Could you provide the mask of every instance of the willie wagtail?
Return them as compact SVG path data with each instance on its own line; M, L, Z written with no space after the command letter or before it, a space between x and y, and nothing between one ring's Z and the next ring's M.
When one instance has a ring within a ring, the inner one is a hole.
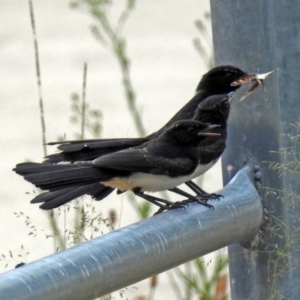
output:
M198 150L199 165L194 172L193 179L203 174L217 162L224 150L226 145L227 131L227 122L230 110L230 104L235 93L231 92L232 93L209 96L199 104L193 119L204 123L208 122L219 125L211 131L220 135L213 138L208 137L199 145ZM202 201L212 198L218 199L221 195L207 193L192 181L188 181L184 183L199 196ZM189 198L188 200L183 201L183 203L192 202L198 199L176 187L170 190Z

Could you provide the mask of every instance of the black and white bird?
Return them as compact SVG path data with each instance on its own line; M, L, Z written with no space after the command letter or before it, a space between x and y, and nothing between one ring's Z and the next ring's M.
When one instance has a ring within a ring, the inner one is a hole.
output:
M199 104L194 116L192 119L203 122L209 122L219 125L211 131L220 135L214 138L208 137L198 146L199 161L199 165L195 171L193 178L195 178L203 174L215 164L221 156L226 147L227 129L227 123L230 111L230 104L234 96L234 92L230 92L232 93L209 96ZM194 191L202 200L210 198L219 198L221 195L211 194L207 193L192 181L189 181L185 184ZM192 197L190 201L195 201Z
M117 189L121 192L131 190L137 195L159 206L162 210L177 207L177 204L143 193L147 192L154 192L172 189L181 184L192 179L199 164L199 148L204 142L207 146L214 142L214 138L218 138L221 134L213 131L220 125L203 123L195 120L183 120L174 123L168 127L158 136L141 145L102 156L92 161L83 161L72 164L21 163L17 165L14 171L36 186L48 192L39 195L33 199L31 203L43 203L40 207L44 209L52 209L85 194L97 197L99 185L109 188ZM208 137L211 142L207 143Z

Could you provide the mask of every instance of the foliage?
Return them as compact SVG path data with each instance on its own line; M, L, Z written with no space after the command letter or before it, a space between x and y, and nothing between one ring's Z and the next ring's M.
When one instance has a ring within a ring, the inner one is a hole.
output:
M179 269L178 270L179 275L185 280L192 292L196 294L199 299L208 300L212 300L217 299L216 296L220 291L220 282L226 282L226 278L222 274L228 264L228 259L218 259L214 260L213 270L211 275L209 276L207 267L211 264L213 260L211 258L205 265L205 260L198 258L193 261L195 269L194 273L187 275ZM223 284L222 293L222 299L226 300L226 284L227 283Z
M213 47L212 44L211 37L210 37L206 23L211 22L211 17L209 12L206 12L203 17L203 20L199 19L195 20L195 25L200 34L200 38L198 37L193 40L193 43L197 52L198 52L202 60L208 69L210 69L214 67Z
M92 25L91 30L94 36L101 44L104 47L113 54L114 58L116 58L121 70L123 86L126 100L131 116L132 116L139 134L141 136L145 136L145 131L143 123L136 105L136 98L130 75L130 61L127 54L126 45L126 40L122 33L124 26L135 6L136 0L130 0L124 1L124 8L116 19L117 20L115 26L110 18L110 11L113 7L113 1L103 0L77 0L71 2L71 7L82 10L89 13L94 19L97 25Z

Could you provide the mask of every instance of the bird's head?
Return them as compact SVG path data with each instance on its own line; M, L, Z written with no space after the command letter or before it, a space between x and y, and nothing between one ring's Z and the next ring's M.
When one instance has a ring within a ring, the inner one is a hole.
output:
M228 94L222 94L210 96L205 99L199 104L193 119L198 121L211 123L218 124L222 125L227 122L229 116L230 108L230 103L232 100L234 95L233 91Z
M203 76L196 90L196 92L203 90L208 91L213 94L225 94L236 91L241 85L232 85L232 83L237 81L245 83L255 79L256 74L252 73L247 73L236 67L229 65L222 65L212 69L205 74Z
M221 135L218 133L213 132L213 128L220 127L220 125L204 123L194 120L183 120L174 123L169 130L169 133L181 142L186 143L198 145L205 137L217 137Z

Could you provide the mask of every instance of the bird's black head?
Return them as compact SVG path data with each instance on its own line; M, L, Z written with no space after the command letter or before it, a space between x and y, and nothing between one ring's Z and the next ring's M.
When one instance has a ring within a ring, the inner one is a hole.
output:
M205 74L203 76L200 82L197 87L196 92L203 90L205 90L213 94L226 94L234 91L238 89L241 85L233 86L231 84L236 81L245 78L245 77L254 78L254 74L249 74L236 67L229 65L223 65L214 68Z
M199 121L206 123L210 123L222 125L226 125L229 116L230 108L230 103L233 98L233 92L228 94L222 94L210 96L208 97L199 104L193 119Z
M184 120L176 122L169 128L168 133L168 135L183 143L187 143L191 145L197 145L205 138L209 136L216 136L216 137L220 136L220 134L214 133L213 130L214 128L219 127L219 125L204 123L194 120Z

